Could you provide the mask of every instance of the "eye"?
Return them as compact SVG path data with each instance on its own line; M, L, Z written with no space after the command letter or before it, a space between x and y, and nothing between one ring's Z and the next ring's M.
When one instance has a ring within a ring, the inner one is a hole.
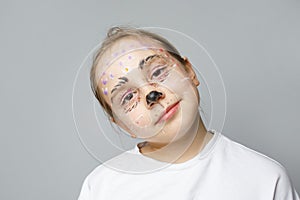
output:
M121 105L127 104L132 99L136 93L135 91L130 90L124 94L121 100Z
M151 76L151 79L156 79L163 75L165 73L166 69L166 67L161 67L155 70L154 71Z

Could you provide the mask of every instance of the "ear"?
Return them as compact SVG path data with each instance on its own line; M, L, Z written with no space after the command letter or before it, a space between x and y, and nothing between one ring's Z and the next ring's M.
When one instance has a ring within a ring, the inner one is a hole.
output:
M195 72L193 68L191 63L189 61L187 57L183 56L182 58L183 58L185 64L183 65L185 65L185 69L188 74L188 75L194 84L195 86L199 86L200 84L199 80L198 80Z

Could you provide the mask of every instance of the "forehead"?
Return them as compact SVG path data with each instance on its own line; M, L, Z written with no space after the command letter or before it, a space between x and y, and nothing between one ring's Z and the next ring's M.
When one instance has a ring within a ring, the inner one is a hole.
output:
M103 71L117 59L121 57L121 56L130 52L140 50L144 50L147 48L155 48L160 49L158 48L163 48L163 45L162 45L157 41L156 40L144 37L135 37L137 38L129 37L125 37L127 38L122 38L117 41L110 47L106 50L105 51L98 62L97 67L98 70Z
M119 75L128 72L132 67L137 66L139 61L144 57L154 52L159 49L163 49L162 45L158 44L158 42L152 39L146 38L135 38L129 37L127 38L123 38L114 43L110 48L106 50L99 60L97 64L95 72L96 77L97 81L103 74L109 72L107 71L111 71Z
M148 50L137 50L127 53L112 61L112 63L103 69L104 70L99 71L101 75L100 77L104 75L105 74L112 74L116 77L121 76L125 76L131 71L140 67L140 62L149 57L150 56L155 55L159 53L157 50L150 49Z

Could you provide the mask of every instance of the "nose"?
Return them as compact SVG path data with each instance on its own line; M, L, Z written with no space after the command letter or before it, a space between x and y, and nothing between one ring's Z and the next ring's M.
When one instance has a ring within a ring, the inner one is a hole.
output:
M146 98L147 104L149 107L153 105L153 104L158 102L158 101L164 97L164 94L160 92L156 91L151 91L150 93L146 95Z

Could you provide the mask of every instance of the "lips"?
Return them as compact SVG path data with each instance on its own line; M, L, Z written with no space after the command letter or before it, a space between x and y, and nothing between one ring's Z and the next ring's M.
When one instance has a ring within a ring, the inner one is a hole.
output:
M177 109L178 110L180 103L180 101L177 102L173 104L168 107L167 108L162 114L155 124L157 124L163 121L166 121L176 114Z

